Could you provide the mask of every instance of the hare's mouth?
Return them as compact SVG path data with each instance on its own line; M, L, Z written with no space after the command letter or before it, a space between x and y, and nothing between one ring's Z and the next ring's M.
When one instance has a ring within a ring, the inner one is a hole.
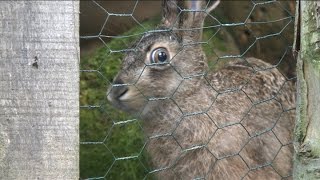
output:
M123 89L121 93L120 91L120 94L119 94L117 99L121 100L125 100L127 98L124 98L126 94L129 94L127 93L129 90L129 88L125 88L127 89Z
M114 85L110 90L109 88L108 96L108 100L112 102L122 100L124 96L128 93L129 89L128 87L121 85Z
M143 103L142 97L140 97L138 93L133 89L126 86L115 86L110 89L107 97L113 106L124 111L128 112L135 111L140 108L143 107L144 101Z

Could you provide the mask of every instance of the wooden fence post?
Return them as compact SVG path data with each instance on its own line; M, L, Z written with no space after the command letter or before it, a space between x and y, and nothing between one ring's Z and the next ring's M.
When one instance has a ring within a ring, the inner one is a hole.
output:
M0 1L0 179L79 179L79 132L78 128L79 124L79 1Z

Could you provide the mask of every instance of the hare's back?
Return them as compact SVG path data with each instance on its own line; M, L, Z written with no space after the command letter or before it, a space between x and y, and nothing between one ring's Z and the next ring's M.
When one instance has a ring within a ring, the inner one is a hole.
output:
M253 103L256 103L277 97L286 106L291 106L295 104L295 89L294 82L286 79L280 72L277 68L259 59L253 58L247 58L246 61L237 59L227 64L221 68L217 71L209 74L207 78L214 89L220 93L231 91L243 91ZM280 96L286 96L284 98Z
M291 121L286 123L293 124L295 103L295 89L294 82L286 80L284 76L275 68L266 69L266 67L270 67L271 65L255 58L248 58L247 62L241 61L235 61L230 63L218 71L211 74L207 78L212 87L218 92L218 94L212 106L209 110L208 113L216 122L218 126L222 127L231 124L240 123L245 126L249 134L252 135L265 131L273 127L279 118L285 117ZM291 125L288 127L282 127L291 130Z
M246 62L241 60L232 62L223 67L218 71L208 75L207 79L218 94L214 103L208 111L208 114L218 127L217 133L211 140L208 147L218 159L222 159L226 158L222 161L227 164L234 164L233 167L227 168L222 165L220 166L221 177L230 178L232 173L228 170L236 171L240 169L247 173L248 169L258 169L246 175L249 177L259 172L259 176L270 174L270 169L276 174L283 177L290 176L292 167L292 135L294 123L295 111L295 90L294 83L288 80L275 68L270 68L271 65L255 58L248 58ZM272 165L273 169L267 166L263 169L257 168L268 164ZM217 173L213 173L213 177L217 177ZM239 172L238 176L245 175ZM226 172L221 172L224 168ZM235 159L238 163L234 163Z

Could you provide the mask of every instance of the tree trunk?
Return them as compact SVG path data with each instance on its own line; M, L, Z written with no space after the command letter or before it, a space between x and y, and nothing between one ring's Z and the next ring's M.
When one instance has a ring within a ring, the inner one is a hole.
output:
M320 122L320 75L320 2L314 1L300 1L300 6L298 5L297 15L300 15L300 24L297 28L296 50L299 52L298 57L297 75L298 77L298 90L297 119L295 133L295 152L294 179L320 179L320 132L319 128Z
M79 23L79 1L0 1L0 131L0 179L78 179L78 153L79 149L78 145L79 97Z

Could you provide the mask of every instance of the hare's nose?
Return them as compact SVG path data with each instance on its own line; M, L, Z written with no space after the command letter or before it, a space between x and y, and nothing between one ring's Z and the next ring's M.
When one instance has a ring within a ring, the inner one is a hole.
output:
M117 79L114 79L113 84L118 85L124 84L123 80L119 78L115 78Z
M125 83L119 78L118 78L114 80L112 87L108 96L108 99L111 101L115 101L113 100L119 101L121 97L122 97L127 93L129 89Z

